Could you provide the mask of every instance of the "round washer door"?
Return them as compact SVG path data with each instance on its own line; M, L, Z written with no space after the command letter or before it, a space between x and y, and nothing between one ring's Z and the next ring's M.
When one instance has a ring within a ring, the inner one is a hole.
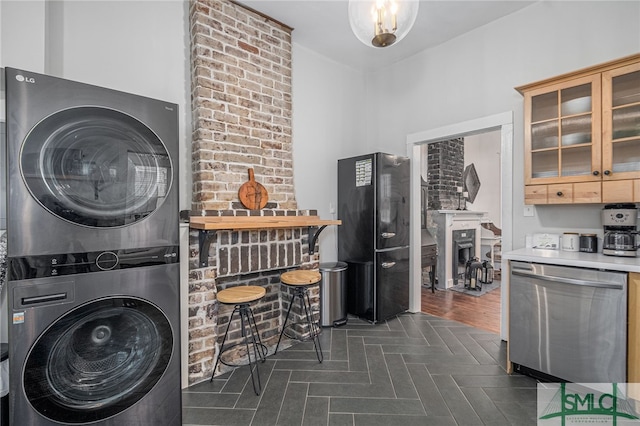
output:
M127 297L112 297L94 301L76 308L60 318L47 329L37 340L27 356L23 373L23 385L27 399L34 409L47 419L65 424L81 424L97 422L114 416L130 407L149 393L165 372L172 356L173 335L168 319L155 305L140 299Z
M166 147L156 134L141 122L129 115L115 110L99 107L78 107L60 111L46 117L33 127L24 140L20 157L21 173L26 185L34 198L46 209L56 216L79 225L102 228L125 226L141 220L153 213L165 200L172 183L172 166Z

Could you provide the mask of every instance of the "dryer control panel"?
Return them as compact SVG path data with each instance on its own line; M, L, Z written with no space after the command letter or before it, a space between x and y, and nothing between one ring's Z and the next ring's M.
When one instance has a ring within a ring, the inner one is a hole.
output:
M79 274L113 270L179 263L179 246L164 246L134 249L108 250L104 251L20 257L8 258L8 280L19 280Z

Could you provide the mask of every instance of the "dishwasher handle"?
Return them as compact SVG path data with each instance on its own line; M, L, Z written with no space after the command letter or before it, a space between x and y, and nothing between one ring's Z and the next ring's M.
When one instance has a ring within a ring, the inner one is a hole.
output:
M558 283L582 286L623 290L624 286L620 284L613 283L609 283L586 280L538 274L527 270L512 268L512 274Z

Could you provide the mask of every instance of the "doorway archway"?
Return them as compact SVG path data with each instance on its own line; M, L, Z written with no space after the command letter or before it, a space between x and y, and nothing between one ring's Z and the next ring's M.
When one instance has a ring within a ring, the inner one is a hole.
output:
M510 111L502 113L411 134L407 136L407 154L411 159L412 168L411 187L411 266L410 289L410 311L415 312L420 312L421 286L420 250L420 219L421 145L485 132L493 130L500 130L501 138L501 184L502 250L506 252L512 250L512 213L513 209L512 188L513 156L512 142L513 138L513 115ZM504 288L501 293L501 330L500 335L503 340L507 340L506 313L506 300L508 300L508 288Z

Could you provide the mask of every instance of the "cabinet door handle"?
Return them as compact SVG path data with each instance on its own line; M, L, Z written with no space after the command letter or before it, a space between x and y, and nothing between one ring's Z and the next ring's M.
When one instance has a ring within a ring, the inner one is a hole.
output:
M381 263L381 267L385 269L391 268L392 267L396 265L396 262L392 262L394 261L390 262L385 262Z
M599 174L599 171L595 170L597 171L593 171L593 175L596 176L600 175Z
M605 170L604 173L604 174L608 176L612 173L608 170Z
M563 196L563 192L559 191L558 191L556 195L559 197L562 197Z

